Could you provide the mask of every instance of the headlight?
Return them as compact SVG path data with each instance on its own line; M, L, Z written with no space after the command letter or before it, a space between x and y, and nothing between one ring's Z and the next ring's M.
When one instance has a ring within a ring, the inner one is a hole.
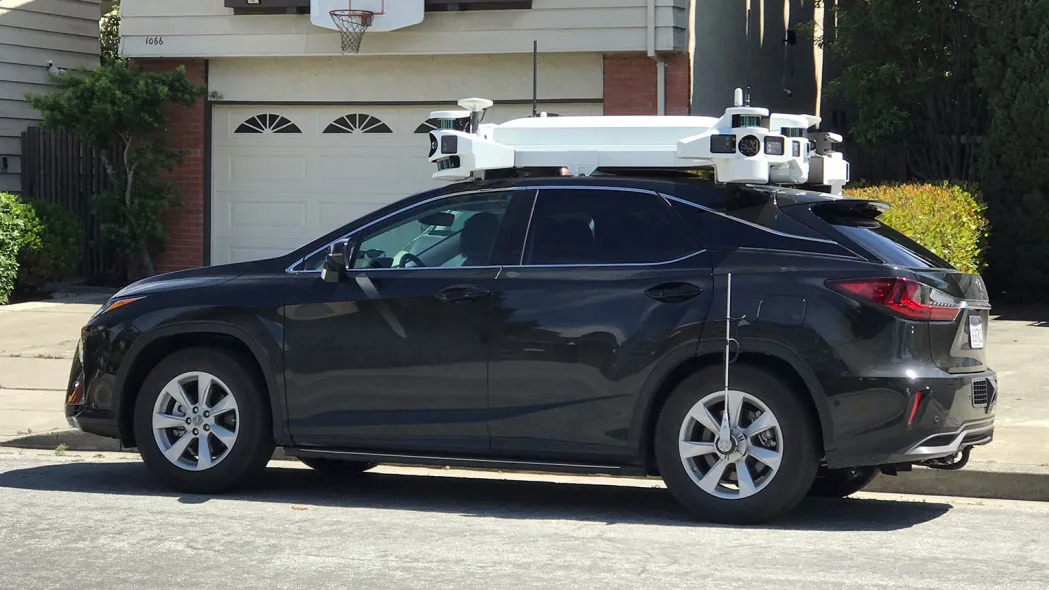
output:
M142 299L145 297L130 297L132 298L112 299L95 313L95 317L99 316Z

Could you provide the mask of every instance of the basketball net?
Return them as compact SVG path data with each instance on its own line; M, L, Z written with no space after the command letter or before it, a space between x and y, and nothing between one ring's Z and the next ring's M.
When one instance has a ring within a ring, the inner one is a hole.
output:
M331 17L341 33L341 46L343 54L355 54L359 53L361 42L368 29L372 26L375 16L375 12L363 10L343 9L330 11Z

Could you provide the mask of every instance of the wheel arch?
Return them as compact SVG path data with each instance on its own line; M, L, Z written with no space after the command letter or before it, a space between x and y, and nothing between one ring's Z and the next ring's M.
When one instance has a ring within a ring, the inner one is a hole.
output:
M117 401L116 409L120 436L125 446L135 446L133 422L135 400L145 379L161 360L178 351L196 347L210 347L228 351L242 358L248 370L265 390L273 420L274 437L279 439L284 422L283 407L280 394L280 383L271 370L266 370L270 356L262 345L244 329L234 325L209 322L194 322L161 328L138 337L130 348L116 375Z
M803 392L802 400L815 418L820 431L818 435L822 454L832 447L833 431L828 404L823 389L815 375L802 359L771 346L756 346L751 343L745 343L740 347L746 351L739 354L732 364L743 363L770 371L792 383L797 391ZM651 475L657 475L654 452L653 437L659 414L670 393L687 377L710 366L721 366L723 362L723 351L708 350L679 362L666 372L650 393L638 422L641 426L639 438L640 454L646 468Z

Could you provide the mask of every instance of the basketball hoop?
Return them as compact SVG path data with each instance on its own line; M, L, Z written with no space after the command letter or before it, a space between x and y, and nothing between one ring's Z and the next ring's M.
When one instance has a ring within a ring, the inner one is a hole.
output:
M368 29L372 26L376 12L364 10L343 9L330 11L330 15L341 33L341 45L343 54L354 54L359 53L361 42Z

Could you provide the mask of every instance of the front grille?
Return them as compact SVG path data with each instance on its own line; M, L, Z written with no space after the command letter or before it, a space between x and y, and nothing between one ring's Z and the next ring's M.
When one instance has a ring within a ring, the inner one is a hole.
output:
M972 403L974 407L987 407L990 401L990 389L988 380L984 379L972 381Z

